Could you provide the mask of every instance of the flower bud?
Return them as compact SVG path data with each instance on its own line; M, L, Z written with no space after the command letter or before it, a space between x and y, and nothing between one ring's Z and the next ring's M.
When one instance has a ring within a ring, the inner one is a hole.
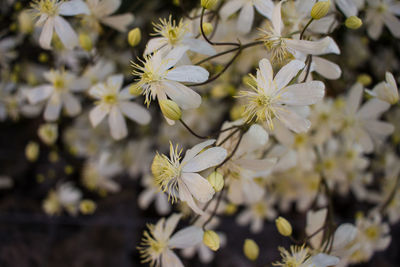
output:
M213 25L211 23L207 22L203 23L203 28L202 26L205 35L208 35L212 33L214 28L213 29ZM201 28L200 31L201 33Z
M141 32L139 28L137 27L133 29L128 33L128 43L133 47L137 46L140 42L141 40Z
M290 223L284 218L283 217L279 217L275 220L276 226L277 228L279 233L284 236L290 236L292 233L292 227Z
M203 239L203 243L212 250L215 251L216 251L219 249L220 245L220 239L217 233L211 230L208 230L204 232Z
M79 42L82 48L87 51L91 51L93 47L93 45L92 40L88 34L84 33L80 33L79 36Z
M258 258L259 254L259 248L255 241L251 239L246 239L244 243L243 250L246 257L250 260L254 261Z
M372 78L367 74L360 74L357 78L357 82L363 85L364 86L369 86L372 82Z
M45 144L50 145L54 144L58 137L58 128L57 124L49 123L48 123L40 126L38 130L38 134L40 138Z
M39 153L39 145L35 142L29 142L26 147L25 150L25 154L27 159L32 162L36 161L38 157Z
M355 30L361 27L362 25L363 24L361 19L356 16L349 16L345 21L345 25L347 28Z
M237 206L235 204L231 203L230 203L226 206L225 210L225 214L228 215L234 215L232 214L236 213L237 209Z
M313 19L318 20L325 16L328 12L330 7L330 0L326 0L328 1L320 1L314 4L311 11L311 16Z
M82 200L79 205L79 210L80 208L81 213L86 215L89 214L93 214L96 209L97 206L95 202L91 200L89 200L85 199L87 200Z
M212 186L216 192L217 192L221 191L224 185L224 181L223 176L219 173L215 171L209 175L207 179L208 181Z
M34 22L32 17L29 11L27 10L20 12L18 16L18 27L20 32L24 34L28 34L32 32L34 27Z
M131 85L130 84L129 90L130 94L135 95L133 96L138 96L142 94L142 88L135 83Z
M171 120L178 120L181 118L182 114L181 110L177 104L173 101L167 99L159 101L159 104L162 112L165 117Z
M218 0L201 0L201 6L206 9L211 9L217 4Z

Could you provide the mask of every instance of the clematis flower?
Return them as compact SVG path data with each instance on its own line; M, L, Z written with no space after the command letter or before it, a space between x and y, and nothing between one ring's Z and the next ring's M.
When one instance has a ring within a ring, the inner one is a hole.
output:
M160 19L160 24L154 24L155 35L160 36L160 37L151 38L147 44L144 55L147 55L159 51L165 56L174 49L179 51L182 57L188 50L201 54L206 55L214 55L216 52L214 48L208 43L204 40L200 39L196 39L194 35L189 31L189 25L181 20L177 23L170 16L168 20L164 19Z
M35 0L32 5L34 15L40 18L36 21L36 26L43 26L39 41L40 46L45 49L51 49L51 42L54 30L63 44L68 49L72 49L79 44L77 35L68 22L59 15L66 16L72 16L82 14L90 14L89 10L86 4L81 0L62 1L58 0Z
M261 14L270 20L272 16L272 11L274 7L273 1L269 0L231 0L226 2L223 6L220 11L220 15L223 20L227 20L229 16L230 16L240 9L239 17L237 23L237 28L240 33L244 34L249 33L252 27L253 22L254 18L254 8Z
M145 96L145 104L150 105L151 100L156 98L160 101L169 98L174 101L177 105L183 109L191 109L199 107L201 103L201 96L191 89L180 83L183 82L199 83L208 80L209 73L203 68L198 66L186 65L177 67L173 67L180 59L180 54L170 53L168 58L162 58L161 52L157 52L151 56L146 56L144 61L142 61L143 67L136 63L132 63L134 70L131 72L135 75L140 77L136 87L140 88ZM167 119L168 123L173 124L174 122Z
M379 38L383 30L383 26L386 25L394 37L400 38L400 20L396 16L400 16L400 4L398 1L386 0L368 0L369 7L368 7L365 20L367 25L367 32L370 37L375 40Z
M156 224L148 224L148 230L144 231L143 237L139 247L137 248L142 258L142 263L149 263L151 267L169 266L184 267L181 261L178 257L172 250L177 248L180 249L192 247L202 242L203 235L203 231L201 228L194 226L187 227L179 231L172 235L181 217L181 214L172 214L166 221L165 218L160 219Z
M272 265L279 266L287 266L310 267L323 267L334 266L339 263L339 258L323 253L319 253L313 256L310 253L309 249L303 245L303 246L290 246L290 252L282 247L278 247L282 258L281 262L277 262Z
M386 82L382 82L378 84L374 87L372 91L370 90L366 90L369 94L377 98L390 104L396 104L399 100L399 94L398 90L394 76L390 72L386 72Z
M77 97L75 97L71 92L81 92L86 89L88 85L86 80L77 78L74 74L64 70L57 71L51 70L51 71L44 73L44 78L51 83L36 87L31 90L26 91L27 98L32 105L48 99L44 113L44 118L49 121L54 121L58 119L60 115L61 109L64 105L67 115L72 116L78 115L81 111L81 105Z
M251 76L253 80L253 84L249 84L253 91L244 91L240 92L240 96L245 97L249 101L246 105L244 114L247 122L255 121L260 122L265 122L272 131L273 127L273 119L279 120L288 128L297 133L307 131L310 127L310 122L301 116L297 108L306 107L316 103L322 99L324 95L324 84L319 81L313 81L305 83L287 85L298 73L304 67L304 63L297 60L293 60L279 70L274 79L271 63L266 58L259 61L259 68L257 71L257 77Z
M123 32L127 31L127 27L133 22L134 18L132 14L128 13L116 15L110 15L117 11L121 4L121 0L86 0L87 5L91 13L83 18L84 23L86 23L92 28L100 33L101 29L100 23L104 24L119 31Z
M315 41L301 40L291 38L287 38L282 35L282 29L283 27L281 15L281 6L282 2L280 2L274 7L271 22L271 24L268 24L266 29L262 31L260 38L264 43L267 48L272 54L271 59L279 62L283 62L287 58L296 51L300 52L307 55L320 55L332 53L336 54L340 54L340 50L332 38L328 37Z
M134 96L129 93L129 86L121 89L123 82L123 74L110 76L105 83L98 83L89 90L89 94L99 101L96 102L96 107L91 110L89 117L93 127L95 127L109 114L108 121L112 137L117 140L119 140L127 136L128 132L126 123L123 115L136 122L143 125L148 124L151 118L149 113L146 109L139 105L130 101Z
M224 148L218 147L206 148L215 143L216 139L211 139L196 145L187 151L181 163L180 161L182 150L178 151L178 146L174 147L170 143L170 157L157 153L153 161L151 168L152 173L157 184L160 186L161 190L168 193L168 197L174 202L178 199L187 203L192 210L199 214L205 213L198 207L193 198L202 203L208 202L213 196L215 192L210 183L197 172L199 172L222 163L227 156L227 152Z

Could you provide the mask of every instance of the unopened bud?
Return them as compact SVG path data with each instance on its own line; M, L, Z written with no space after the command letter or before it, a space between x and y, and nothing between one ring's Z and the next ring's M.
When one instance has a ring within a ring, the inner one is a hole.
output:
M211 9L217 4L218 0L201 0L201 6L206 9Z
M290 236L292 233L292 227L290 223L284 218L283 217L279 217L275 220L276 226L277 228L279 233L284 236Z
M230 215L234 215L232 214L236 213L237 209L237 206L235 204L231 203L230 203L226 206L225 210L225 214Z
M133 47L137 46L140 42L141 40L141 32L139 28L137 27L133 29L128 33L128 43Z
M320 1L314 4L311 11L311 17L316 20L318 20L322 18L328 13L330 6L330 0L326 0L328 1Z
M82 48L87 51L91 51L93 47L93 43L92 40L88 34L84 33L80 33L79 36L79 42Z
M97 207L95 202L91 200L82 200L79 205L79 210L80 208L81 213L86 215L89 214L93 214Z
M48 123L40 126L38 130L38 135L43 142L48 145L50 145L54 144L58 137L58 128L57 124L49 123Z
M205 35L208 35L212 33L214 28L213 29L213 25L211 23L207 22L206 22L204 23L203 23L202 27Z
M258 258L259 254L259 248L255 241L251 239L246 239L244 243L243 250L246 257L250 260L254 261Z
M204 232L203 239L203 243L212 250L215 251L216 251L219 249L220 245L220 239L217 233L211 230L208 230Z
M207 179L208 181L212 186L216 192L217 192L221 191L224 185L224 181L223 176L219 173L215 171L209 175Z
M357 82L363 85L364 86L369 86L372 82L372 78L367 74L360 74L357 78Z
M32 162L36 161L38 157L39 153L39 145L35 142L29 142L26 147L25 150L25 154L28 160Z
M345 21L345 26L348 28L355 30L361 27L362 25L363 24L361 19L356 16L349 16Z
M181 118L182 114L181 110L177 104L173 101L167 99L159 101L159 104L162 112L165 117L171 120L178 120Z

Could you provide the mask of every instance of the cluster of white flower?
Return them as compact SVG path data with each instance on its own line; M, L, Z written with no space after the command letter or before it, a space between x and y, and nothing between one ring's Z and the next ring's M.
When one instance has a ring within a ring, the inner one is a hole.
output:
M279 233L290 238L296 244L287 249L279 247L281 257L274 266L344 266L368 261L376 251L386 250L391 241L389 225L400 221L400 160L395 148L400 144L400 115L398 86L399 63L389 42L397 45L400 31L400 1L394 0L199 0L190 12L182 7L183 19L170 15L165 18L149 17L135 8L135 1L109 0L34 0L25 7L15 0L0 7L4 11L14 9L17 20L0 34L0 121L11 120L17 123L25 118L39 121L37 136L26 145L26 158L33 164L47 152L49 163L59 162L59 151L62 146L68 154L85 159L77 182L58 181L43 200L43 210L52 217L65 211L74 216L96 212L96 200L84 199L83 187L104 197L123 190L116 177L124 173L142 182L137 201L140 209L149 209L154 201L156 211L161 215L178 212L147 226L138 249L145 263L155 266L184 266L173 249L182 249L183 257L192 257L196 252L203 263L211 262L220 245L230 245L219 216L232 216L240 226L249 226L251 233L260 233L265 225L275 222ZM353 223L336 215L333 199L348 196L371 207L354 214ZM304 233L292 233L291 223L278 215L294 209L307 215ZM245 240L244 253L249 260L257 260L260 248L253 240ZM379 42L379 37L390 61L382 62L382 55L369 51L368 42ZM12 186L11 178L1 176L0 188ZM188 217L186 227L173 234L180 220ZM76 166L65 165L65 175L73 173ZM154 27L151 33L142 31L150 21ZM50 174L37 175L37 182L43 182ZM128 7L129 13L119 13L121 3ZM360 69L374 73L375 77L361 73ZM169 145L169 155L157 151L164 151ZM374 56L380 65L374 67ZM362 65L372 61L371 68ZM34 48L26 55L26 47Z

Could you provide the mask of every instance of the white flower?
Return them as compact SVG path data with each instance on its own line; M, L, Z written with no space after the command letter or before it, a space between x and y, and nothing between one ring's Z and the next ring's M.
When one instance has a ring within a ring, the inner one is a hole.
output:
M392 73L388 72L386 72L386 82L382 82L378 84L374 87L372 91L368 90L367 91L368 93L377 98L393 105L397 103L399 100L399 94L395 78L394 78Z
M297 60L293 60L279 70L274 79L271 63L266 59L262 59L259 63L259 68L257 71L257 77L252 76L253 80L256 85L250 84L253 91L242 91L241 96L245 97L249 100L245 107L245 117L248 122L253 121L266 122L269 128L273 130L273 119L275 118L283 123L287 127L293 131L298 132L306 132L310 126L310 122L306 119L302 117L296 109L300 107L305 107L316 103L322 99L324 95L324 84L319 81L313 81L305 83L287 85L298 73L304 67L304 63Z
M214 147L203 150L216 142L212 139L196 145L192 149L188 149L181 163L180 161L182 150L178 151L178 145L175 150L171 142L170 147L170 157L157 153L153 161L151 168L154 177L157 183L163 191L168 193L169 198L173 202L179 199L187 203L192 210L199 214L205 213L198 207L193 198L202 203L208 202L213 196L215 192L210 183L197 172L199 172L222 163L227 156L227 152L224 148L218 147Z
M367 9L366 16L367 32L369 36L373 39L378 39L382 32L384 24L386 25L394 37L400 38L400 20L396 16L400 16L400 4L398 1L388 0L367 0L369 5Z
M63 44L68 49L72 49L78 45L78 38L75 32L67 21L59 15L66 16L72 16L80 14L89 14L89 10L85 3L81 0L62 1L58 0L35 0L32 5L35 15L39 18L35 25L39 26L43 26L43 28L39 40L40 46L45 49L51 49L51 42L54 30Z
M201 228L194 226L187 227L177 232L173 236L172 234L176 227L180 219L181 215L179 214L172 214L166 221L164 217L158 221L155 225L152 224L148 225L148 230L144 231L142 240L138 249L143 259L141 263L148 263L154 267L161 267L159 266L167 267L171 266L178 267L183 267L182 262L172 250L177 248L182 249L192 247L202 242L203 235L203 231Z
M282 62L286 59L293 53L297 51L307 55L320 55L332 53L336 54L340 54L340 50L332 38L328 37L315 41L301 40L289 38L282 36L283 26L281 15L281 6L282 2L279 2L274 8L271 21L271 25L270 23L265 30L263 30L260 38L264 43L267 48L272 54L271 60L277 60L278 62Z
M179 54L170 53L168 58L162 58L161 52L157 52L151 56L146 56L142 66L132 62L134 69L132 73L140 77L137 86L142 89L145 96L145 104L149 105L152 99L164 100L168 97L183 109L191 109L199 107L201 103L201 96L180 82L191 82L198 83L206 81L208 78L209 74L203 67L189 65L173 67L180 58ZM172 125L173 121L166 119Z
M110 27L122 32L126 31L128 26L133 22L134 17L132 14L128 13L117 15L110 15L117 11L121 4L121 0L86 0L87 5L90 11L90 14L84 17L84 23L88 23L93 29L99 32L101 31L101 27L98 22L100 22Z
M281 262L274 263L275 266L282 266L282 267L286 266L309 267L324 267L333 266L339 263L339 258L322 253L312 256L309 251L308 248L303 246L290 246L290 252L282 247L278 247L282 258Z
M99 101L96 102L96 107L92 109L89 115L92 126L95 127L108 115L108 121L112 137L117 140L119 140L127 136L128 132L126 123L123 115L136 122L143 125L149 123L151 117L148 111L139 105L130 101L135 97L129 93L129 86L121 89L123 82L123 74L110 76L105 83L99 83L90 89L89 94Z
M49 215L59 215L65 208L71 215L76 215L78 211L78 206L81 199L82 195L81 191L73 186L73 184L68 182L69 183L64 183L57 186L56 190L51 190L46 198L43 202L43 208L45 212Z
M272 0L231 0L226 2L223 6L220 11L220 15L223 20L227 20L229 16L230 16L237 11L241 9L237 23L237 28L240 33L244 34L249 33L252 27L253 22L254 18L254 7L261 14L271 20L272 15L272 11L274 7L274 4Z
M31 104L36 104L47 99L47 102L44 113L44 118L49 121L54 121L58 119L62 108L63 106L68 116L77 116L81 111L81 105L77 97L72 94L72 92L80 92L87 88L87 81L77 78L76 75L64 70L57 71L51 70L51 71L44 73L44 78L51 83L36 87L26 92L27 98Z
M205 40L197 39L189 32L189 28L188 24L183 22L182 20L178 23L174 20L170 16L168 20L164 19L160 19L160 24L154 24L156 34L162 36L160 37L153 38L148 41L144 54L145 55L155 52L160 51L164 57L172 50L178 50L182 57L185 53L185 52L189 50L200 54L209 55L214 55L216 52L214 48L208 43ZM181 59L178 57L177 61Z

